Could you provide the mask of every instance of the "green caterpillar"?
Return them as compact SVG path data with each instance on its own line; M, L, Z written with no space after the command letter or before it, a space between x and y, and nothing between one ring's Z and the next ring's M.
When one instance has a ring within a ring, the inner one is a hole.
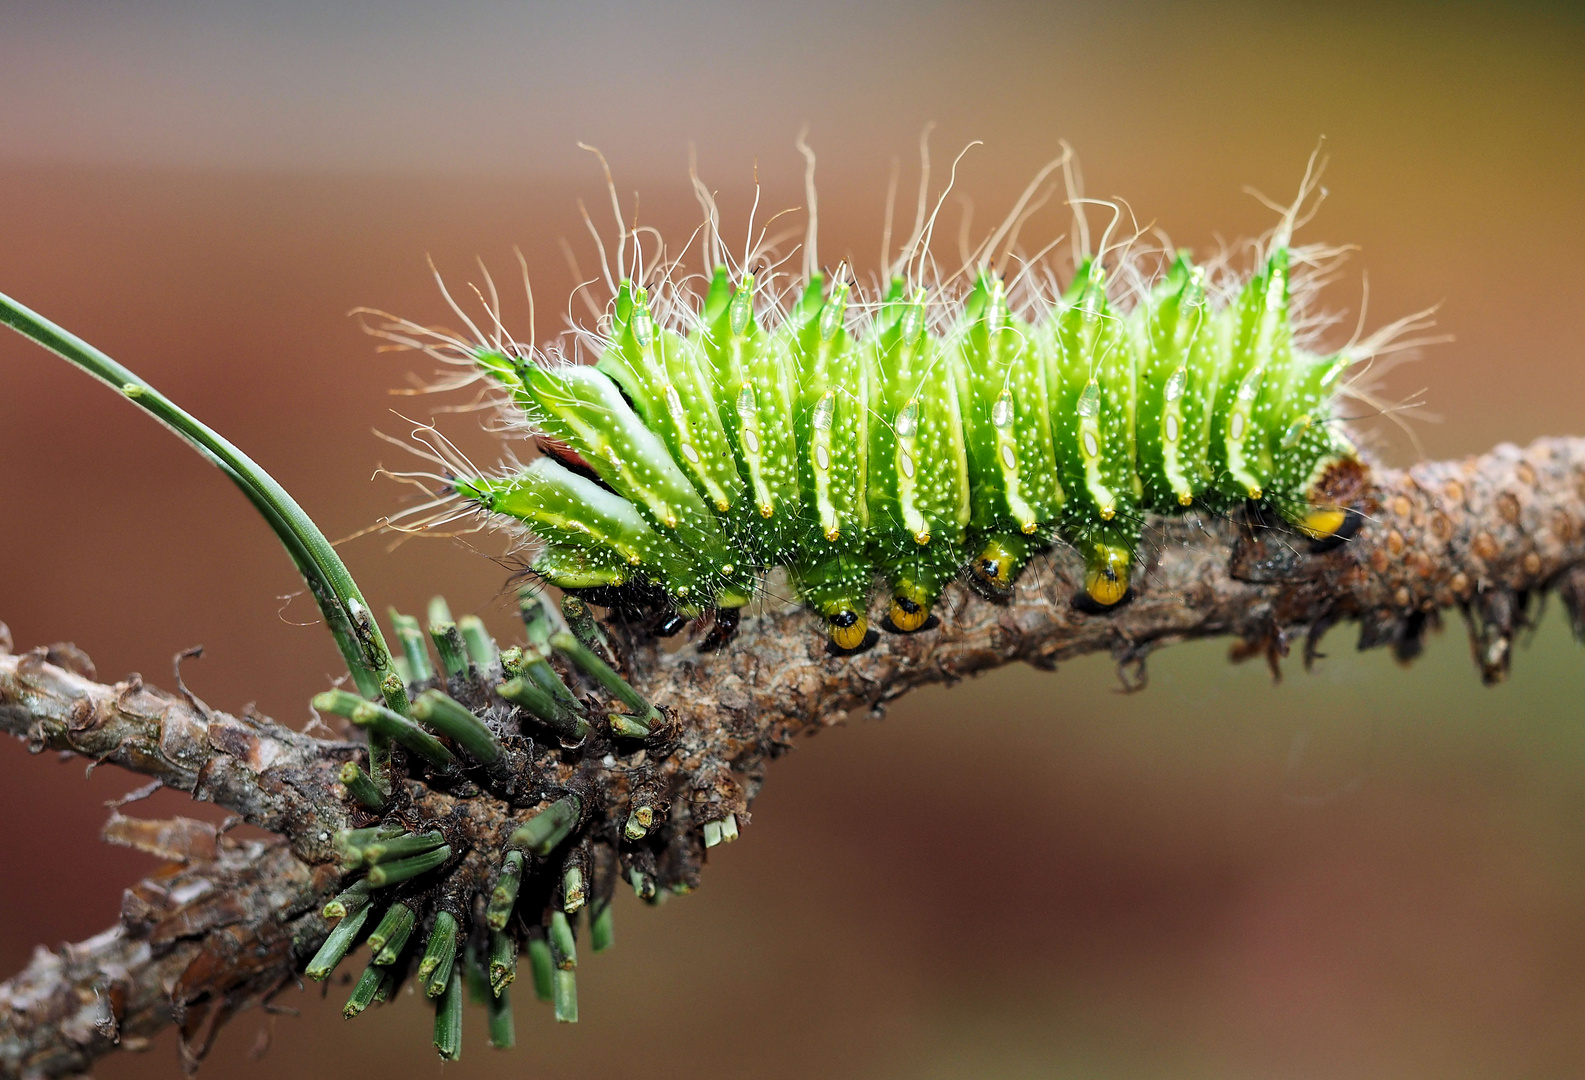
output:
M551 584L601 599L646 593L686 619L714 611L720 643L772 568L783 567L802 602L825 618L834 648L854 651L870 641L868 613L878 581L890 588L889 630L921 630L945 585L965 571L982 591L1006 595L1031 557L1058 540L1078 547L1087 565L1080 603L1097 612L1127 600L1145 514L1224 513L1253 500L1320 545L1342 541L1356 529L1361 517L1347 502L1357 454L1334 416L1334 396L1354 354L1319 355L1297 345L1291 319L1291 249L1285 224L1240 288L1215 290L1184 252L1124 303L1111 294L1101 259L1082 259L1064 292L1015 313L1003 277L981 265L965 296L942 296L899 274L873 302L857 296L843 266L832 278L814 270L781 298L758 295L756 276L716 262L701 298L669 286L666 318L658 317L649 291L627 279L618 284L593 365L547 362L520 346L469 345L465 358L499 383L550 453L506 476L449 476L453 490L487 512L523 522L542 543L531 569Z

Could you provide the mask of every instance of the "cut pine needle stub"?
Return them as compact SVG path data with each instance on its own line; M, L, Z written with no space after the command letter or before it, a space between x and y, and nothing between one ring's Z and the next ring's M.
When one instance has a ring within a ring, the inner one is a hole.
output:
M431 602L431 621L428 629L442 663L442 668L447 678L457 678L465 675L469 668L469 660L464 642L456 623L447 618L438 620L434 618L436 606ZM444 601L437 597L441 604L444 610Z
M540 856L546 856L569 836L581 813L582 802L577 794L568 794L535 815L518 827L510 836L508 843Z
M362 1013L374 1000L382 982L386 976L386 970L371 963L363 972L355 986L343 1010L344 1018L351 1019Z
M527 945L536 997L541 1001L552 1002L554 995L554 975L557 969L552 954L550 944L542 928L530 933Z
M573 970L577 965L576 946L570 920L564 911L557 910L552 913L549 929L549 938L556 965L560 970Z
M380 922L368 937L368 944L373 956L372 963L386 967L394 963L404 948L417 922L416 911L404 902L394 902L386 911Z
M431 997L437 997L434 1030L434 1046L442 1060L451 1061L461 1059L462 1015L464 996L461 970L454 968L449 971L445 984L437 994L430 994Z
M578 597L570 594L563 597L561 611L568 627L580 642L592 650L598 650L612 656L610 646L587 604Z
M563 897L563 911L570 916L575 915L584 905L586 899L585 876L581 866L574 864L570 861L563 873L562 891Z
M505 929L516 902L524 869L524 853L518 850L509 850L503 858L501 870L495 881L486 907L486 922L489 927L497 931Z
M412 705L412 716L462 747L475 758L487 765L495 764L502 755L502 745L492 731L465 706L438 689L430 689L422 693Z
M439 830L422 833L411 833L388 839L378 839L360 849L363 863L371 866L429 852L442 845L446 839Z
M530 664L528 676L519 675L496 687L496 692L505 700L520 706L536 719L548 726L567 742L580 743L589 733L589 725L576 704L560 700L553 691L546 688L543 679L537 674L535 665ZM550 670L548 665L540 664L546 671Z
M378 811L384 807L387 800L370 776L356 762L347 762L340 769L339 778L349 795L367 809Z
M455 760L455 756L439 741L410 720L391 709L362 699L346 691L333 689L314 696L313 704L316 709L344 717L357 725L400 744L423 758L436 768L447 769Z
M497 930L491 932L490 939L488 977L493 993L497 996L503 994L507 986L516 979L518 948L516 937Z
M393 610L389 613L393 629L401 645L409 670L410 682L417 684L429 681L434 677L434 672L418 620L410 616L400 614Z
M737 840L739 833L736 818L732 813L719 820L707 822L703 825L703 834L706 847L713 847L721 843L727 843Z
M453 969L458 945L458 921L450 912L442 911L437 914L422 957L417 968L417 977L424 983L425 993L433 999L444 991Z
M321 911L324 918L341 918L365 906L369 901L371 894L371 887L365 879L354 882L326 903Z
M610 948L614 943L614 916L612 907L608 900L604 905L593 912L590 923L590 943L593 952L601 952Z
M439 867L452 857L452 849L448 844L423 854L379 864L370 869L366 879L375 887L382 888L412 879Z
M578 1019L578 1008L576 982L576 974L573 970L559 969L554 971L552 978L555 1019L563 1023L576 1023Z
M634 722L648 727L660 721L653 705L599 657L572 634L564 632L552 635L550 645L569 658L576 666L624 704L633 715Z
M327 937L307 967L304 973L310 978L320 982L326 980L356 942L357 936L369 916L370 908L366 905L352 914L342 919Z
M465 649L472 662L481 670L487 669L497 662L498 654L495 644L480 619L473 615L464 615L457 622L458 631L464 643Z
M509 1049L515 1045L515 1028L509 991L503 986L487 1003L489 1040L492 1047L498 1049Z

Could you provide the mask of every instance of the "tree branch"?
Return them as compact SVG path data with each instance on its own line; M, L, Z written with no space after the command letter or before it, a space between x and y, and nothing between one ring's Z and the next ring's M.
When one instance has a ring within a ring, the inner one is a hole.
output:
M26 969L0 986L0 1072L8 1077L61 1076L84 1071L97 1058L115 1049L138 1048L174 1018L180 1025L182 1061L191 1069L207 1048L219 1026L234 1013L268 999L292 977L327 930L316 909L340 875L330 867L309 868L283 843L231 843L220 837L215 858L172 866L126 891L120 924L86 941L51 952L40 947Z
M1360 649L1390 645L1410 660L1441 610L1458 605L1469 622L1477 663L1487 683L1506 675L1512 635L1525 626L1531 602L1547 589L1558 591L1583 639L1585 629L1585 438L1540 439L1525 449L1505 444L1478 458L1367 472L1358 500L1368 520L1354 541L1321 555L1290 530L1245 519L1160 520L1147 530L1139 597L1114 614L1090 615L1071 604L1083 581L1082 559L1071 549L1059 548L1029 567L1011 603L988 602L958 584L938 604L939 629L914 635L883 635L874 649L835 661L805 615L794 611L748 621L732 646L711 658L649 647L637 666L652 673L643 686L653 700L669 703L685 715L683 749L673 761L693 775L695 801L720 804L701 819L744 810L752 793L734 791L727 772L749 773L756 788L762 765L807 728L840 722L850 710L882 710L887 702L921 685L951 682L1016 660L1051 669L1061 659L1107 651L1139 678L1149 652L1177 641L1224 635L1240 639L1238 653L1264 654L1275 667L1296 634L1306 635L1306 657L1328 628L1343 620L1360 622Z
M313 863L330 857L330 836L347 822L336 784L335 769L363 749L359 744L322 742L259 716L239 718L209 708L184 689L181 698L145 685L136 674L111 687L94 681L92 664L72 646L56 646L13 656L0 652L0 729L26 739L33 754L49 749L73 751L97 762L117 764L240 814L247 822L290 838L299 854Z
M1354 500L1367 519L1354 541L1322 554L1290 530L1250 515L1158 522L1148 531L1136 600L1112 614L1089 615L1071 603L1083 575L1079 557L1063 548L1035 562L1009 603L991 602L955 585L938 609L939 626L915 635L886 635L866 654L834 659L806 615L791 610L746 620L736 642L717 654L671 653L610 628L625 646L629 677L677 721L676 748L655 767L677 802L665 827L679 830L747 811L766 764L806 729L836 722L853 709L876 710L916 686L954 680L1017 660L1048 668L1069 657L1105 650L1137 681L1149 652L1175 641L1220 635L1236 637L1235 653L1265 656L1274 668L1301 634L1307 655L1327 629L1344 620L1360 623L1360 648L1389 646L1408 660L1441 611L1457 605L1469 624L1477 667L1488 683L1505 676L1511 639L1544 591L1558 591L1579 634L1585 635L1585 439L1543 439L1522 450L1506 444L1477 459L1365 472ZM153 919L141 915L57 956L43 954L0 990L0 1070L59 1076L117 1045L104 1035L104 987L119 987L125 1001L109 1027L141 1036L170 1016L182 1020L187 1049L196 1059L219 1020L277 987L325 930L317 915L299 915L335 884L325 845L345 816L334 769L357 747L311 740L264 720L239 720L129 681L111 688L63 666L70 654L39 650L20 657L0 656L0 725L31 742L113 761L226 806L291 840L292 849L231 848L182 872L237 892L230 922L207 922L178 906ZM473 798L464 831L481 849L511 823L511 805ZM492 862L474 850L456 873L486 875ZM618 764L597 781L620 792L632 781ZM183 927L159 949L149 927L174 925ZM195 1027L193 1002L214 1002ZM419 789L414 801L449 798Z

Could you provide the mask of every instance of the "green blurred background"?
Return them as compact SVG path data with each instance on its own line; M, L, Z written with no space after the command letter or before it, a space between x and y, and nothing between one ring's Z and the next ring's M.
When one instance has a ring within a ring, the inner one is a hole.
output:
M336 537L356 532L399 505L401 489L370 474L403 458L370 432L402 433L442 402L387 394L428 360L379 354L346 312L360 303L447 322L424 256L457 282L476 280L475 255L513 282L518 243L538 285L540 335L555 327L571 282L558 239L593 263L574 200L604 209L598 167L574 142L600 145L647 221L683 236L696 218L684 178L690 141L731 222L745 220L756 162L771 210L802 204L795 134L806 120L820 157L822 257L875 266L887 174L898 157L909 189L918 131L933 119L938 163L977 138L957 181L988 225L1065 137L1078 150L1091 195L1126 197L1138 218L1201 250L1265 230L1274 220L1244 186L1286 200L1319 136L1327 137L1329 200L1304 235L1360 247L1326 302L1352 320L1368 270L1371 326L1439 302L1443 343L1385 378L1393 399L1426 389L1413 443L1379 419L1363 425L1380 454L1395 464L1585 430L1585 351L1577 328L1585 278L1585 21L1576 5L609 3L57 3L8 3L0 17L0 287L107 349L258 457ZM490 1052L475 1016L455 1075L1210 1078L1580 1077L1585 1068L1585 669L1554 608L1518 656L1509 686L1480 688L1456 619L1408 671L1335 629L1315 674L1227 664L1225 642L1176 647L1152 659L1149 690L1125 698L1105 658L1070 663L1054 676L1018 669L904 699L883 723L856 719L776 764L741 843L714 851L702 891L656 910L619 900L617 948L580 966L582 1023L562 1028L519 993L517 1051ZM236 711L249 702L298 727L337 661L277 546L222 477L116 396L19 339L0 336L0 613L21 646L74 639L111 679L133 670L169 686L171 654L204 643L186 679L211 705ZM84 938L115 920L120 890L154 862L96 842L104 801L138 781L0 745L0 970L15 971L34 946ZM243 1015L223 1033L207 1069L232 1077L433 1075L427 1010L411 999L344 1024L339 990L282 995L302 1016ZM414 610L435 590L512 635L496 542L362 538L343 549L370 598ZM169 1032L146 1054L108 1059L103 1077L176 1075ZM488 456L469 416L441 415L443 429ZM168 793L141 805L151 815L187 807Z

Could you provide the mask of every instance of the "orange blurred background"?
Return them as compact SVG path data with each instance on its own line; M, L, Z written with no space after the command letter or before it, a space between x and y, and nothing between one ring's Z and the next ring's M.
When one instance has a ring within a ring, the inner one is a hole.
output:
M1585 433L1585 347L1576 325L1585 283L1585 18L1567 5L731 4L101 4L9 3L0 28L0 288L102 347L239 444L289 487L332 537L352 534L399 506L403 490L370 474L404 458L371 431L401 435L445 402L386 394L431 361L379 353L347 311L362 304L447 323L425 255L456 285L476 279L475 255L512 283L520 244L536 282L540 336L554 330L572 282L557 241L595 262L574 201L584 197L609 235L599 165L574 142L600 145L643 220L681 238L698 216L685 182L689 142L740 238L757 166L769 210L801 205L802 164L792 140L806 120L819 155L823 258L874 268L892 159L910 190L919 130L934 119L937 174L971 138L956 184L987 228L1064 137L1078 150L1090 195L1124 197L1139 219L1202 251L1268 229L1275 219L1244 187L1287 200L1318 137L1326 136L1328 201L1302 236L1360 247L1326 301L1351 324L1368 270L1371 326L1430 305L1452 340L1386 376L1387 397L1422 395L1440 422L1410 421L1425 455L1446 457L1550 433ZM559 1027L520 991L515 1052L489 1051L476 1015L453 1075L1212 1078L1560 1077L1585 1075L1585 672L1554 608L1498 690L1480 688L1456 621L1408 671L1335 629L1315 675L1227 665L1224 642L1173 647L1152 660L1149 690L1124 698L1104 657L1047 675L1019 669L905 699L882 723L856 719L776 764L741 843L715 850L703 890L657 910L619 901L617 947L580 965L581 1024ZM112 392L11 334L0 338L0 612L21 647L73 639L111 680L133 670L169 687L172 654L202 642L186 681L216 708L248 703L298 727L338 662L275 541L219 474ZM97 842L103 802L140 781L0 745L0 971L15 971L35 944L81 939L114 921L120 891L153 862ZM223 1034L207 1069L229 1076L380 1076L431 1071L428 1010L411 999L344 1024L340 989L282 996L301 1017L244 1014ZM516 633L494 539L412 541L392 552L372 535L342 548L371 601L413 611L437 590L508 637ZM147 1054L106 1060L102 1077L176 1075L169 1032ZM1421 451L1379 418L1364 425L1384 458L1403 465ZM472 453L493 453L469 415L438 417ZM167 792L134 812L179 813L188 804Z

